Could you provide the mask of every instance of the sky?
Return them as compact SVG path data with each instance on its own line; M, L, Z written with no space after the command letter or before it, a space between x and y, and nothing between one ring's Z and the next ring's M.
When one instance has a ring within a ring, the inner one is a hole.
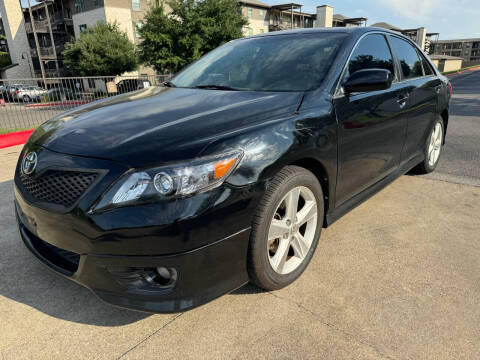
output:
M302 12L315 13L318 5L328 4L334 8L334 13L340 13L349 17L368 17L367 25L382 21L404 29L411 28L426 27L427 32L440 32L439 39L473 38L480 37L480 0L362 0L295 0L295 2L303 4ZM289 2L287 0L261 0L270 5ZM36 0L31 0L33 4ZM22 0L25 4L26 0Z
M378 22L385 22L403 29L425 27L428 32L440 32L439 39L473 38L480 37L480 0L363 0L296 0L295 2L304 5L302 11L316 13L316 6L327 4L334 8L334 13L340 13L349 17L368 17L367 26ZM288 0L260 0L270 5L288 3Z

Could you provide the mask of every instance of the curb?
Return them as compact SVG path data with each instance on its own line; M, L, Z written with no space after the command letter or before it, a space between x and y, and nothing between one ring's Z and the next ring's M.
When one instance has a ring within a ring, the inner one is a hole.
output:
M31 134L33 133L34 129L30 129L32 130L27 130L23 131L4 134L0 134L0 149L9 147L19 145L26 143Z
M448 78L459 75L468 73L473 71L480 70L480 66L477 67L468 69L461 71L460 71L445 75Z
M82 105L90 103L92 101L75 101L71 102L57 102L49 103L33 104L25 105L26 108L47 107L60 106L78 105Z

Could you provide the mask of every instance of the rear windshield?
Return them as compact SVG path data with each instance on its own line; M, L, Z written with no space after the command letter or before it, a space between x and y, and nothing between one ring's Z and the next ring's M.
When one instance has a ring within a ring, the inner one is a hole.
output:
M343 33L319 33L315 34L307 34L268 36L241 40L228 43L214 50L198 60L173 78L171 82L176 87L197 87L220 86L241 90L264 91L302 91L311 90L319 87L326 75L334 59L339 48L347 35Z

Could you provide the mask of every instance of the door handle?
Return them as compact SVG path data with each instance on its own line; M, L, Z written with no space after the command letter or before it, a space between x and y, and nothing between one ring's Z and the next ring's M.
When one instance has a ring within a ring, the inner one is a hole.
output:
M408 98L408 96L403 97L399 98L397 102L402 110L405 106L406 106Z

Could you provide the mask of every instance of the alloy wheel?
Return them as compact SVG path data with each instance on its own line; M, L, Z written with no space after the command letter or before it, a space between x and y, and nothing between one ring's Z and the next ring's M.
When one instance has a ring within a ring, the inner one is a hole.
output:
M269 261L272 268L275 272L283 275L290 273L298 268L308 254L314 240L318 217L318 208L316 199L312 191L306 187L302 186L298 186L289 191L283 198L278 205L270 225L268 235L267 246Z
M439 158L441 150L443 135L443 130L441 124L437 122L432 132L429 144L428 153L428 160L429 166L433 167L435 165Z

